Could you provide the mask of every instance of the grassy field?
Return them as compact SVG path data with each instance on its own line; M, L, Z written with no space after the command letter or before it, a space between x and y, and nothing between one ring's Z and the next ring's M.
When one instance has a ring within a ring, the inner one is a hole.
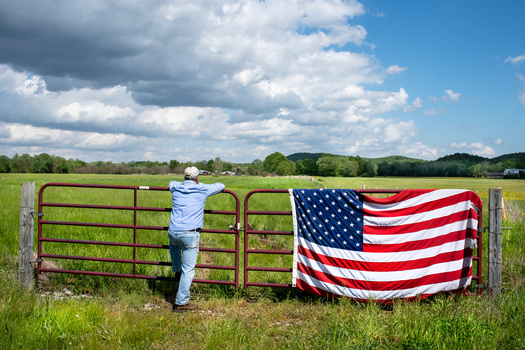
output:
M200 178L205 183L220 181L240 196L242 206L247 192L259 188L312 188L317 184L330 188L374 189L379 188L464 188L477 192L484 202L484 226L487 226L488 188L503 188L506 217L502 226L513 228L503 232L503 294L499 296L436 297L420 302L399 302L387 307L370 304L360 304L348 299L328 300L287 288L250 288L246 290L206 284L193 284L192 297L199 307L197 311L180 314L171 312L176 284L169 281L154 281L67 274L45 274L40 276L33 291L21 291L17 281L18 229L21 182L35 182L37 190L47 182L155 186L166 187L172 178L166 176L65 175L1 174L0 179L0 211L2 219L0 226L0 347L7 349L21 348L34 349L54 348L169 349L347 349L361 348L432 349L525 348L525 256L523 250L525 246L525 180L441 178L317 178L315 183L295 178L218 177ZM48 188L43 201L98 204L129 205L133 196L122 191ZM132 239L128 230L45 225L44 236L126 242ZM127 211L104 211L77 209L46 208L46 221L58 217L67 221L130 223L133 219ZM132 253L129 248L108 248L50 243L43 250L59 254L129 258ZM251 210L290 210L287 194L261 194L252 198L249 204ZM129 264L66 261L57 259L52 262L60 267L130 272ZM291 249L291 237L250 237L249 247L261 249ZM291 219L287 217L254 217L249 224L256 229L291 230ZM148 206L170 207L170 192L140 191L138 201ZM288 256L257 255L250 258L250 265L291 267L291 260ZM211 234L203 234L202 245L209 247L232 247L235 239L230 235ZM136 239L142 243L168 244L165 231L141 230ZM138 218L139 224L166 227L170 213L145 213ZM227 229L233 223L231 217L224 215L205 215L205 228ZM201 252L198 263L233 264L233 256L226 254ZM206 208L233 210L234 203L230 195L220 194L208 200ZM250 281L290 282L290 275L285 273L250 273ZM140 259L169 262L169 255L166 249L148 249L137 253ZM200 269L196 278L233 280L232 271ZM170 266L140 266L140 273L171 277ZM486 280L486 255L483 280Z

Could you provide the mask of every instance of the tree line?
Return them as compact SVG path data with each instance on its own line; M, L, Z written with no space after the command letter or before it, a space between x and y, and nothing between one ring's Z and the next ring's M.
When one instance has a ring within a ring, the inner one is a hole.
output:
M155 161L136 161L117 163L106 161L87 162L77 159L67 159L45 153L32 156L26 153L21 156L16 154L11 158L0 154L0 173L49 173L66 174L71 173L88 174L182 174L186 167L195 165L198 169L214 174L226 173L241 175L267 175L271 174L283 176L296 175L347 177L401 176L428 177L481 177L493 173L502 173L506 169L525 169L525 153L518 153L502 156L492 159L460 153L440 158L435 161L427 161L397 156L374 159L368 159L358 156L349 156L315 153L299 153L287 156L275 151L263 160L256 159L250 163L235 163L224 161L219 158L194 162L181 162L173 160L163 162ZM516 177L525 178L525 173L521 172Z

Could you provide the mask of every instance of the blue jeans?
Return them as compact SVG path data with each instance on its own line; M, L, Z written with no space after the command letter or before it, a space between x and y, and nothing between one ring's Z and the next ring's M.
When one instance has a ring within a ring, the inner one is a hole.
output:
M190 295L190 289L195 273L195 267L197 260L199 249L200 233L195 231L168 231L170 252L172 263L172 272L181 272L181 276L175 302L176 305L185 305L188 303Z

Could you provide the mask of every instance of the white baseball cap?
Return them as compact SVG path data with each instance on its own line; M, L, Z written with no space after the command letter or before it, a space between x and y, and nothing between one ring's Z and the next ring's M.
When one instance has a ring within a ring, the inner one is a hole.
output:
M184 172L185 176L188 176L192 178L195 178L199 176L199 171L196 167L192 166L193 167L187 167Z

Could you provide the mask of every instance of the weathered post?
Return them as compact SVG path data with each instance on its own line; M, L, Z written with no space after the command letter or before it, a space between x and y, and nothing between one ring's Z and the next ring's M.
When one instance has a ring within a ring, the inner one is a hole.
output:
M501 284L502 286L501 278L502 272L501 268L502 260L502 191L501 187L496 189L489 189L489 228L488 251L488 290L494 294L501 294Z
M33 270L32 266L33 258L33 246L34 224L34 216L33 218L34 206L35 183L23 183L21 192L20 211L19 234L19 241L18 274L20 283L24 289L30 289L33 285Z

